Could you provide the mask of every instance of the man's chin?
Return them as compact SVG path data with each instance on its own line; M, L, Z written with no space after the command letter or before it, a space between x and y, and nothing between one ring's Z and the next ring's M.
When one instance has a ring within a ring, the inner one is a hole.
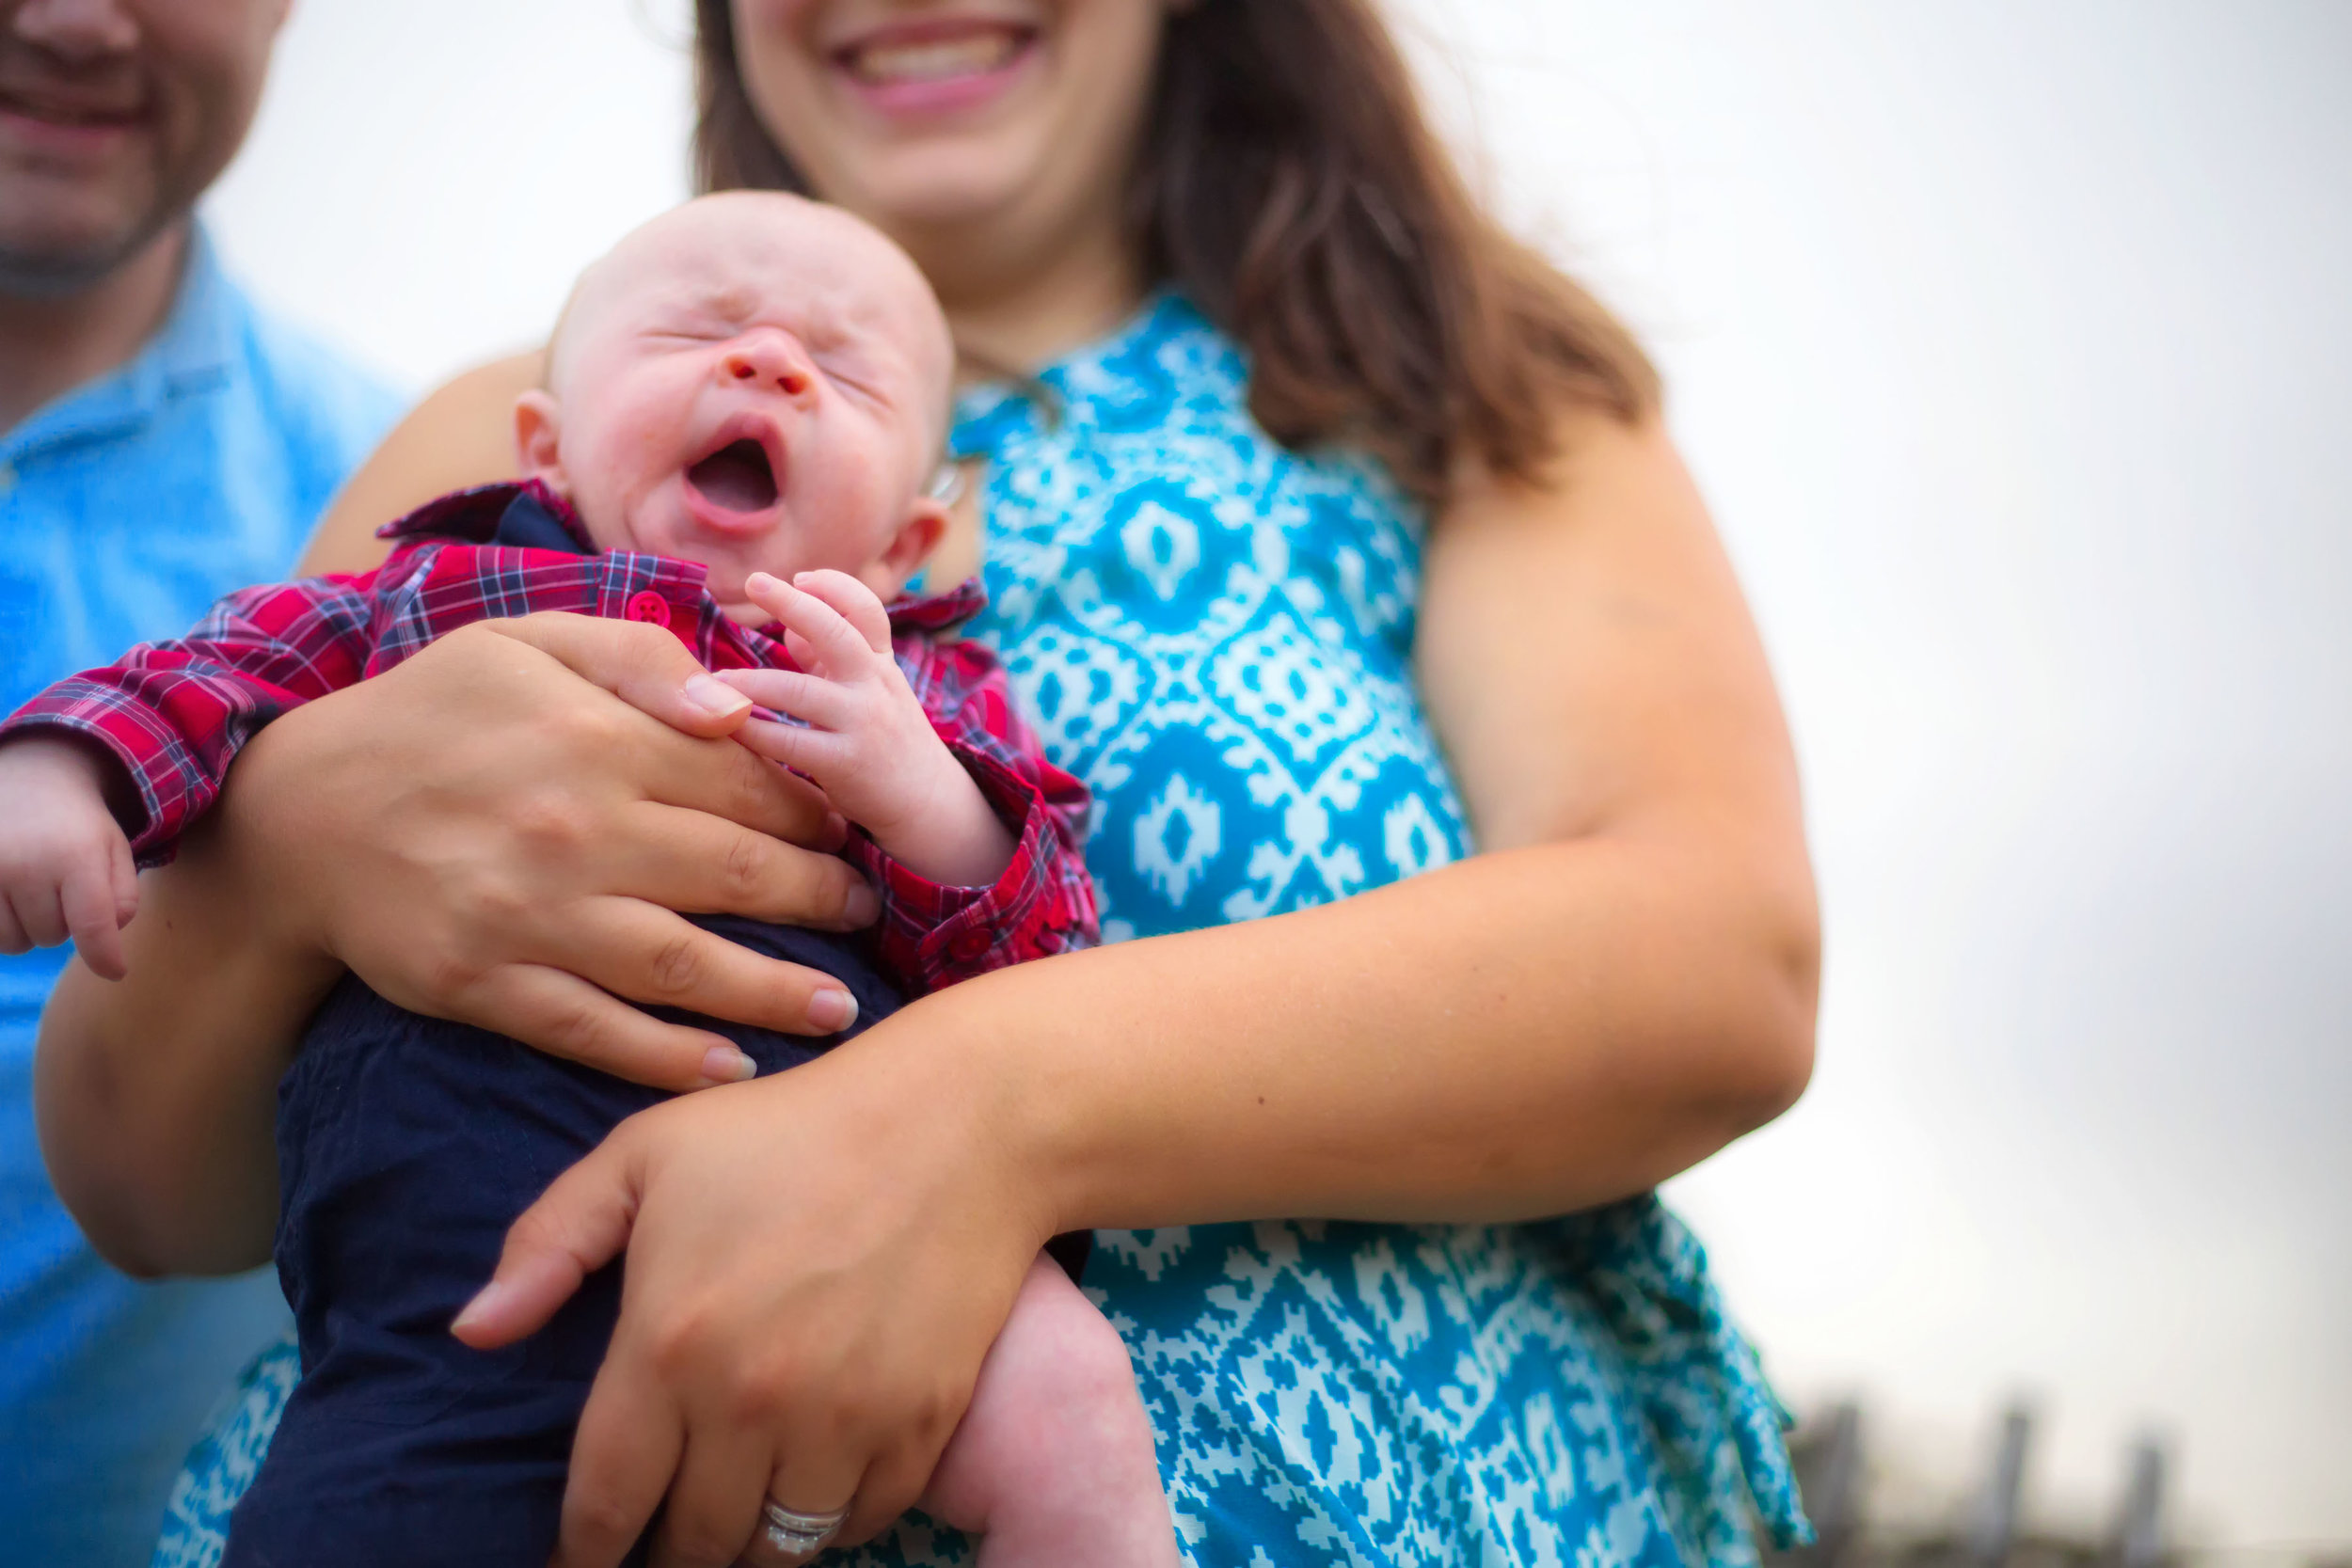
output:
M170 212L140 214L135 219L91 220L78 223L59 221L53 215L10 213L4 193L0 193L0 294L32 298L68 298L97 287L148 249L174 224Z

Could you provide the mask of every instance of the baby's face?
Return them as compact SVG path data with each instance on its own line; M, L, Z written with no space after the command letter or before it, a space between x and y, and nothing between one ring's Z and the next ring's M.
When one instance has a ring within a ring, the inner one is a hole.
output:
M942 444L954 358L946 325L930 290L905 255L856 218L786 196L737 192L691 203L634 232L583 277L551 352L548 391L527 394L516 413L524 466L570 498L597 546L671 555L706 564L710 591L738 620L765 620L742 594L748 576L835 568L862 577L885 599L897 592L937 537L942 516L926 493Z

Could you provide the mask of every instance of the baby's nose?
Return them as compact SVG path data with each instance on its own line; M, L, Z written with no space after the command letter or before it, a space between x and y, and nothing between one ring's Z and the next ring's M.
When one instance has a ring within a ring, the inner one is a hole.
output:
M721 379L739 385L750 384L772 388L794 399L806 395L815 383L812 371L797 348L778 334L762 333L740 340L729 346L721 358Z

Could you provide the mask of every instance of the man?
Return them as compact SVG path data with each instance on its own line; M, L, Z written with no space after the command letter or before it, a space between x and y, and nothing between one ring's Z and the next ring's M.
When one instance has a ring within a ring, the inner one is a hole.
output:
M0 713L63 673L109 659L134 641L182 630L224 590L285 575L316 512L396 411L389 396L265 319L220 274L191 209L244 139L289 0L0 0ZM273 1277L146 1286L127 1279L91 1255L48 1185L35 1138L31 1086L36 1018L67 950L0 957L0 1560L52 1568L146 1564L172 1476L210 1407L284 1320Z

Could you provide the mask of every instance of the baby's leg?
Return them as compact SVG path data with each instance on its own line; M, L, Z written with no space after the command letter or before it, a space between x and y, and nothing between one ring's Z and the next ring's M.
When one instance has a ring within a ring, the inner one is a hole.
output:
M985 1360L967 1414L943 1455L920 1505L960 1530L980 1535L979 1568L1175 1568L1180 1561L1147 1419L1123 1340L1057 1264L1042 1256L1032 1268L1004 1328Z

